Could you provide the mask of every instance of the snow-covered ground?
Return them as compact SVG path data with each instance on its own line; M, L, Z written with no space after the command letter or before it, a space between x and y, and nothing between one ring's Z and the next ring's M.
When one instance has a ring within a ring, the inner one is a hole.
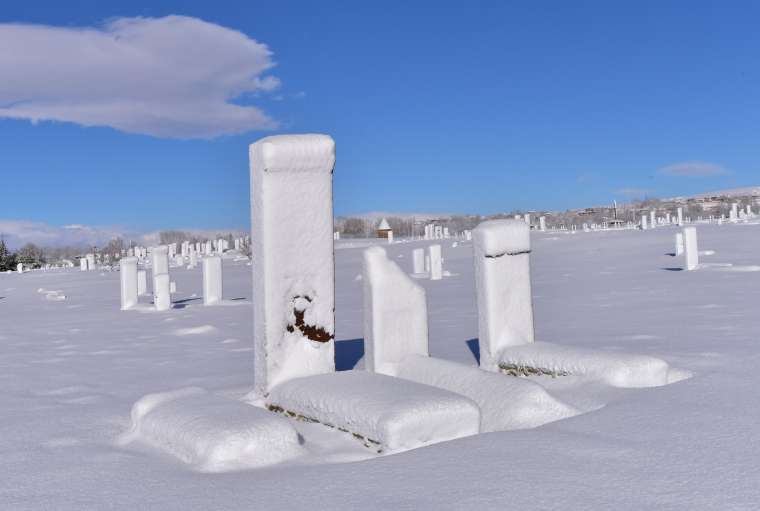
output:
M243 398L253 387L251 268L243 261L224 260L225 303L203 307L201 270L171 269L178 288L174 310L161 313L150 311L144 296L139 310L119 311L119 273L73 270L0 275L0 509L179 509L618 509L758 509L760 505L760 369L760 224L698 225L700 250L716 252L701 257L702 269L678 272L683 260L673 256L675 227L641 231L533 234L532 272L537 340L614 352L629 352L658 357L694 376L670 385L650 388L621 388L571 377L532 377L553 396L586 413L531 429L477 435L388 456L376 455L348 435L314 424L291 421L305 440L302 454L275 466L216 474L203 472L137 442L125 443L133 404L147 394L196 386L231 399ZM471 243L443 242L444 269L452 274L439 281L415 280L427 290L431 356L475 366L477 327ZM362 367L362 242L341 242L336 254L336 363L339 370ZM428 242L385 244L389 256L411 273L412 249Z

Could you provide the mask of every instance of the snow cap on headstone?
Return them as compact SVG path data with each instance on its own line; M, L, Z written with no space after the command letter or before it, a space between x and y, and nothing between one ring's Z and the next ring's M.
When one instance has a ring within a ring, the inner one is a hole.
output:
M335 142L330 136L319 134L304 134L302 135L283 135L267 137L250 146L251 159L263 167L265 172L278 172L283 171L294 172L332 172L335 161Z
M482 247L485 257L497 257L506 254L514 254L530 252L530 227L524 222L520 220L504 219L492 220L483 222L477 226L473 232L477 246Z

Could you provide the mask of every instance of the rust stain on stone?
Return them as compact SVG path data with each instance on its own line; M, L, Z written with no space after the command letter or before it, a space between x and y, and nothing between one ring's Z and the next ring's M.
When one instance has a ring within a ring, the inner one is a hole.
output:
M304 319L305 313L305 309L299 309L298 307L294 306L293 312L295 317L295 324L289 324L286 328L288 332L293 333L297 329L306 337L310 340L321 343L325 343L334 339L334 335L331 334L324 329L318 326L306 324ZM311 304L312 298L308 296L294 296L294 301L300 298L304 299Z

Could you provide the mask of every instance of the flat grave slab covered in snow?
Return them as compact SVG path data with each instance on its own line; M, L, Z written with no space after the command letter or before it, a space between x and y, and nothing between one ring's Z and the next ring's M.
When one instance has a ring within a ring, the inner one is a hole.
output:
M498 353L499 367L502 372L515 376L580 376L601 380L610 385L620 387L652 387L665 385L690 377L690 372L672 368L663 360L649 356L616 352L606 352L544 342L535 342L529 344L507 347Z
M481 410L481 432L488 432L537 427L543 424L577 415L579 411L552 396L540 385L525 379L513 378L446 360L416 355L410 355L392 368L393 376L440 388L466 396L478 404Z
M220 472L235 469L256 468L283 462L303 454L298 434L289 422L265 410L240 401L219 397L197 387L192 387L163 393L150 394L142 398L132 408L132 430L121 439L122 443L141 441L168 453L204 472Z
M378 452L396 452L477 434L480 426L480 410L474 402L461 395L434 387L392 377L363 371L347 371L294 379L274 387L267 398L267 408L301 420L314 421L350 434L363 442L365 446Z

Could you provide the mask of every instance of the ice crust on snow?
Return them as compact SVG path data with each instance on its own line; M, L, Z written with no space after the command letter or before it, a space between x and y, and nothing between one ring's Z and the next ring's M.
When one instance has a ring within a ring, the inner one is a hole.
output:
M284 135L263 138L250 146L252 229L255 378L255 392L264 397L273 386L289 379L334 371L334 282L332 172L335 161L335 143L328 135Z
M499 354L499 367L504 371L520 374L524 373L554 375L575 375L600 380L609 385L619 387L652 387L665 385L681 379L686 375L683 371L671 369L668 363L655 357L617 352L613 353L543 342L505 348Z
M220 472L261 467L285 461L303 454L303 450L299 443L298 433L288 421L266 410L241 402L217 396L197 387L191 387L168 392L151 394L145 396L135 403L132 409L132 430L120 440L123 444L138 440L170 454L200 471L207 472Z
M441 389L394 377L363 371L346 371L290 380L273 388L267 399L267 407L288 414L293 414L343 430L354 435L374 450L385 452L397 452L435 443L478 434L480 422L480 410L476 403L466 397Z
M424 289L408 277L398 264L388 258L385 249L376 245L365 250L363 257L364 326L365 365L367 370L383 372L383 366L399 362L409 354L428 355L427 303Z
M391 375L461 394L477 403L481 411L481 432L490 432L537 427L546 423L577 415L579 411L552 396L541 386L531 381L506 377L500 374L438 358L410 355L389 368Z

